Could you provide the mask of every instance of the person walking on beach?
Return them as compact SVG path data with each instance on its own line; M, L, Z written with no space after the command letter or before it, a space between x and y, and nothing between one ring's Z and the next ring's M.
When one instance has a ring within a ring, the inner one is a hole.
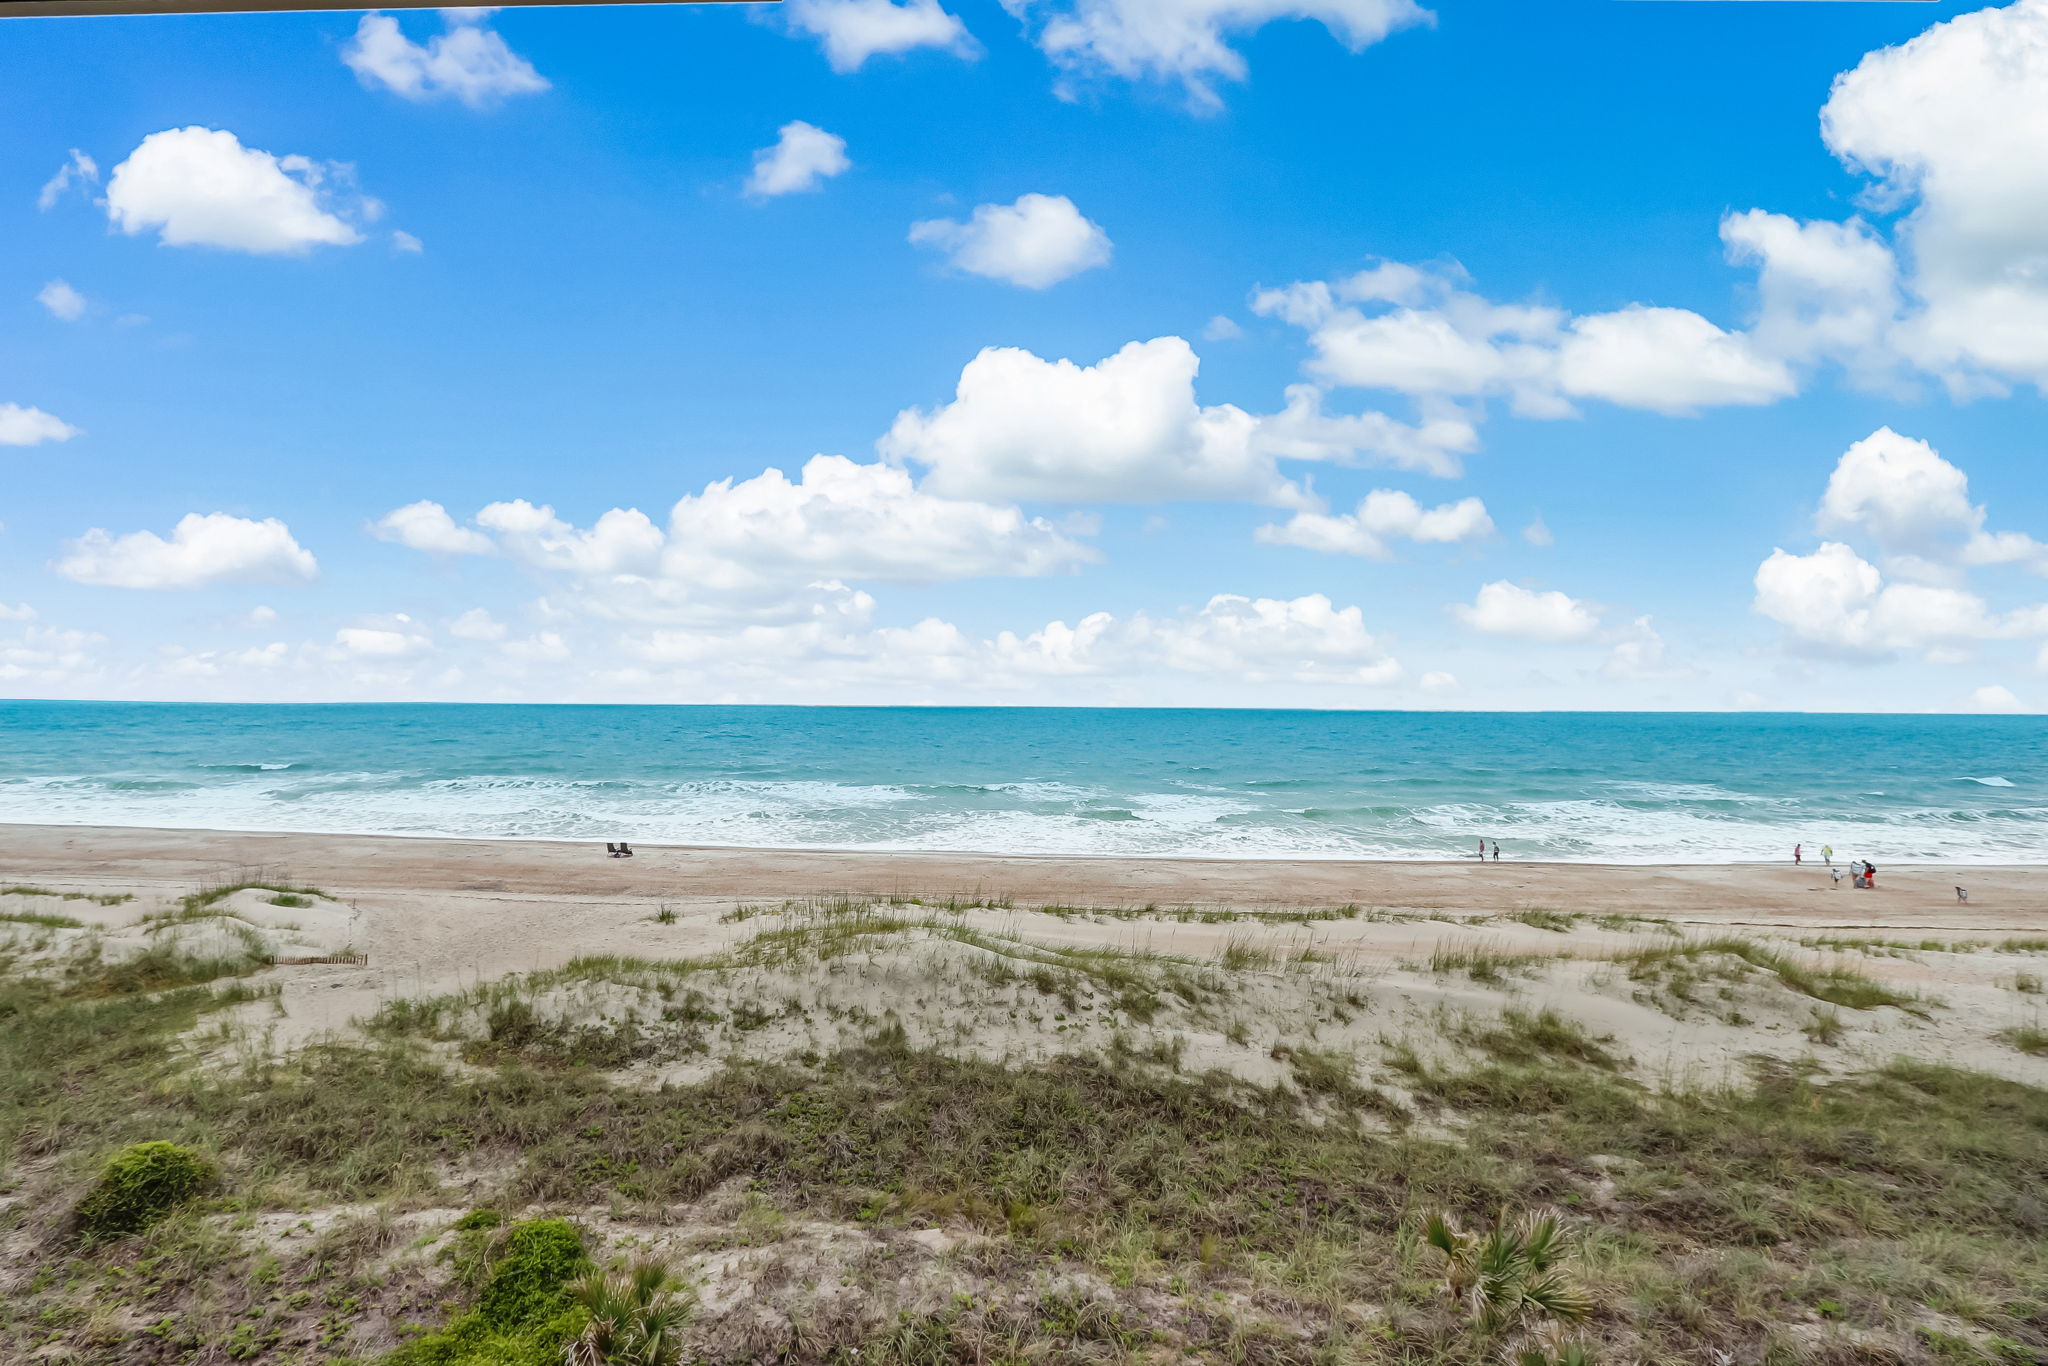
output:
M1802 844L1796 844L1793 853L1795 866L1802 864Z
M1832 868L1832 846L1824 844L1822 851L1824 862L1829 868Z
M1492 861L1497 863L1500 859L1500 847L1496 839L1492 844Z
M1481 862L1486 861L1487 843L1486 838L1482 837L1478 839L1478 857Z

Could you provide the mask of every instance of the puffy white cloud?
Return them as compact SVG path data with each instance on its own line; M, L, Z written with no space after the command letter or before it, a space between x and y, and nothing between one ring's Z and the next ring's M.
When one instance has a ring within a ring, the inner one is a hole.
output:
M31 446L53 441L64 441L80 434L79 429L38 408L11 403L0 404L0 446Z
M1964 709L1971 712L1999 714L2023 713L2028 709L2010 689L2002 685L1986 685L1975 689L1965 701Z
M840 175L850 168L844 139L801 120L794 120L779 128L777 144L754 153L754 168L747 185L748 194L758 197L771 197L818 189L823 180Z
M1539 513L1522 529L1521 535L1527 543L1538 548L1549 548L1555 544L1554 534Z
M0 637L0 683L31 683L44 686L69 684L97 672L98 664L93 650L106 642L104 637L93 633L39 626L30 624L19 635L10 638Z
M464 612L450 623L448 628L449 634L461 639L485 641L502 640L508 632L506 626L495 619L488 610L480 607Z
M1423 674L1418 685L1424 693L1440 696L1454 696L1462 690L1462 686L1454 674L1443 671L1431 671Z
M508 641L502 646L503 653L508 657L531 663L558 662L571 658L574 652L561 634L556 632L541 632L525 639Z
M393 230L390 235L391 247L394 253L403 254L419 254L423 252L423 243L416 235L402 230Z
M38 614L35 609L26 603L11 605L0 600L0 621L24 622L37 620Z
M924 47L941 48L963 57L977 56L978 48L960 20L932 0L785 0L781 16L793 28L820 40L831 68L842 73L858 70L872 56L898 54Z
M820 455L807 462L796 480L773 468L748 480L720 480L675 502L665 528L634 509L611 509L586 530L565 521L550 507L519 500L490 504L476 515L474 528L460 527L437 504L415 504L384 519L397 540L427 550L497 551L539 570L566 575L565 591L584 612L639 620L804 617L851 597L838 579L919 582L990 576L1034 576L1067 571L1097 558L1095 551L1044 519L1027 517L1018 508L938 495L918 488L903 467ZM479 609L458 621L455 634L475 638L501 638L504 629Z
M966 222L939 219L916 222L909 231L910 243L944 251L954 269L1032 289L1044 289L1084 271L1108 264L1113 246L1101 227L1083 216L1069 198L1027 192L1010 205L986 204L977 207Z
M1226 315L1219 314L1212 317L1204 327L1202 333L1204 339L1213 341L1234 340L1244 336L1243 328L1234 320Z
M1006 0L1007 7L1035 26L1035 42L1069 78L1098 76L1178 82L1198 110L1219 107L1218 81L1243 81L1247 75L1244 57L1229 41L1275 21L1297 19L1319 22L1353 53L1379 41L1400 27L1429 21L1430 15L1411 0Z
M1724 216L1720 230L1729 261L1757 267L1758 317L1750 335L1763 352L1792 362L1834 358L1864 383L1878 382L1897 366L1891 335L1902 306L1896 261L1892 249L1861 220L1800 222L1787 216L1756 209Z
M1223 594L1212 597L1199 611L1168 619L1135 618L1127 630L1125 648L1143 656L1155 655L1168 667L1183 671L1227 674L1254 682L1277 678L1297 682L1385 686L1400 680L1402 669L1364 625L1361 609L1355 606L1338 608L1322 593L1285 600Z
M400 614L382 626L346 627L337 630L334 643L347 655L376 658L400 658L425 652L433 648L432 639L407 616Z
M1403 423L1383 413L1337 414L1324 412L1325 392L1313 384L1289 385L1283 411L1258 418L1251 445L1258 453L1278 458L1393 467L1443 477L1455 477L1462 472L1461 456L1478 449L1478 430L1467 416L1454 410L1443 411L1414 424Z
M1000 575L1036 576L1064 571L1096 558L1095 553L1040 518L1026 518L1017 508L948 497L915 488L907 471L890 465L858 463L841 456L819 455L807 462L796 482L774 468L744 482L720 481L678 501L671 513L668 573L728 580L738 575L784 581L825 577L889 581L947 580Z
M1587 604L1560 591L1534 591L1504 580L1488 583L1480 588L1473 604L1453 604L1451 611L1469 627L1483 632L1552 643L1583 640L1595 634L1599 626L1597 613Z
M519 500L489 504L476 515L477 525L497 534L505 551L537 567L591 575L608 575L644 572L654 568L665 542L661 530L638 509L608 509L588 530L579 529L557 517L552 507Z
M1842 542L1828 541L1808 555L1795 555L1777 547L1756 571L1753 610L1783 625L1795 642L1831 653L1877 655L1892 651L2048 632L2048 613L2039 608L1994 615L1980 597L1962 589L1917 583L1885 583L1880 570Z
M61 197L74 185L84 186L98 183L99 169L94 159L78 149L73 148L63 166L38 190L37 205L39 210L47 211L54 207Z
M1572 400L1587 398L1668 413L1687 413L1706 406L1767 403L1795 392L1795 378L1782 362L1760 351L1745 334L1731 333L1687 310L1641 306L1575 318L1551 306L1497 305L1462 287L1463 276L1454 268L1429 270L1391 261L1340 280L1305 282L1254 293L1253 309L1307 330L1312 354L1308 372L1329 384L1397 391L1427 400L1469 400L1504 396L1516 412L1531 417L1572 416Z
M67 282L61 279L53 279L45 284L35 297L37 301L55 318L68 322L80 320L87 311L87 302L84 296Z
M1958 565L2021 562L2048 573L2048 547L2019 532L1986 532L1987 510L1970 501L1966 474L1923 441L1909 438L1884 427L1849 447L1833 470L1814 521L1821 534L1868 533L1887 554L1893 572L1916 577L1953 578Z
M155 230L165 246L206 246L264 254L300 254L318 245L350 245L362 240L360 232L336 212L327 182L342 179L334 167L324 167L298 155L280 157L243 145L232 132L194 126L152 133L111 173L105 200L110 223L128 236Z
M1906 43L1872 52L1836 80L1821 117L1823 139L1843 162L1880 180L1872 201L1882 207L1913 206L1897 233L1912 260L1912 286L1924 308L1908 322L1902 345L1920 361L1966 386L1969 371L2048 384L2048 160L2040 152L2048 137L2048 0L2019 0L2011 5L1976 10L1932 27Z
M1796 393L1797 385L1786 364L1759 352L1746 337L1726 332L1698 314L1680 309L1633 305L1620 311L1575 318L1557 353L1557 383L1566 395L1673 414L1685 414L1710 406L1766 404Z
M222 513L193 514L180 518L168 540L146 530L115 537L96 527L72 542L53 567L62 576L85 584L140 589L183 589L233 582L283 582L311 580L318 574L315 558L295 541L285 523L273 517L257 521Z
M372 525L372 532L381 539L393 541L417 550L447 554L490 554L496 548L490 538L475 530L459 526L440 503L422 500L394 510Z
M1305 507L1306 495L1277 473L1272 456L1256 445L1257 418L1232 405L1201 407L1192 388L1200 360L1178 336L1128 344L1094 366L1046 360L1019 348L986 348L963 368L953 401L929 410L905 409L878 446L887 457L928 466L925 488L947 496L1075 502L1244 501Z
M362 16L353 41L342 50L342 59L367 87L387 89L414 102L453 97L472 108L488 107L510 96L543 92L551 86L526 60L511 50L501 35L484 23L492 9L442 9L444 31L422 45L408 40L393 17L373 12Z
M1392 558L1388 540L1447 543L1481 539L1493 534L1495 528L1480 498L1472 497L1426 509L1406 492L1382 489L1370 492L1351 514L1296 513L1288 523L1263 525L1256 530L1255 539L1262 543L1291 545L1309 549L1379 559Z

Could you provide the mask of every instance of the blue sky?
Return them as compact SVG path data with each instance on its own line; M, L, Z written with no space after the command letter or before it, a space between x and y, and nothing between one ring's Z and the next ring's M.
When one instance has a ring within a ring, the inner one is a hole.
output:
M1941 3L1410 4L1405 0L1043 0L1019 4L790 0L786 4L6 21L0 226L0 696L155 698L1127 703L1384 707L1945 710L2048 709L2048 420L2048 0L1987 9Z

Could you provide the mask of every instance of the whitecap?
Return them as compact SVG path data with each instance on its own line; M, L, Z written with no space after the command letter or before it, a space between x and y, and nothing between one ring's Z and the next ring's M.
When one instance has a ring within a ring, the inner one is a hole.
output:
M1958 779L1958 781L1968 781L1991 787L2008 788L2015 786L2011 781L2001 776L1983 777L1966 776Z

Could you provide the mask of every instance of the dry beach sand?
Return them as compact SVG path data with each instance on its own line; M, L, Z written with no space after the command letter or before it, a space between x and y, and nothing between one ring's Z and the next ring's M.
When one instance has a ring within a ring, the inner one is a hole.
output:
M280 911L265 891L239 891L213 908L280 957L362 953L367 963L276 965L263 976L281 989L269 1034L275 1047L346 1030L391 1000L440 997L603 954L657 961L735 953L761 935L863 913L888 920L857 961L752 963L706 979L722 991L800 1003L798 1023L737 1037L659 1074L688 1080L729 1057L829 1045L861 1023L893 1013L921 1040L987 1056L1028 1058L1104 1041L1131 1018L994 1008L967 981L991 952L1029 964L1092 951L1193 964L1237 962L1231 1003L1140 1023L1193 1049L1191 1060L1263 1078L1276 1064L1232 1032L1358 1048L1389 1038L1439 1040L1460 1021L1547 1008L1585 1024L1654 1077L1729 1069L1745 1056L1822 1054L1845 1068L1915 1054L2048 1085L2048 1062L2000 1042L2001 1033L2041 1021L2040 958L2016 949L2048 935L2048 891L2033 868L1883 868L1877 890L1857 891L1816 865L1649 867L1514 863L1388 863L1086 859L643 846L627 861L587 844L13 825L0 827L0 885L135 898L117 905L14 894L0 908L58 913L93 925L116 953L139 950L164 928L149 921L195 890L251 880L319 889L311 907ZM1729 954L1690 951L1729 935L1807 970L1843 970L1921 1004L1843 1009ZM616 972L609 981L551 988L539 1007L579 1019L611 1019L646 1008L648 984ZM1346 1026L1331 1022L1331 992L1365 1003Z

